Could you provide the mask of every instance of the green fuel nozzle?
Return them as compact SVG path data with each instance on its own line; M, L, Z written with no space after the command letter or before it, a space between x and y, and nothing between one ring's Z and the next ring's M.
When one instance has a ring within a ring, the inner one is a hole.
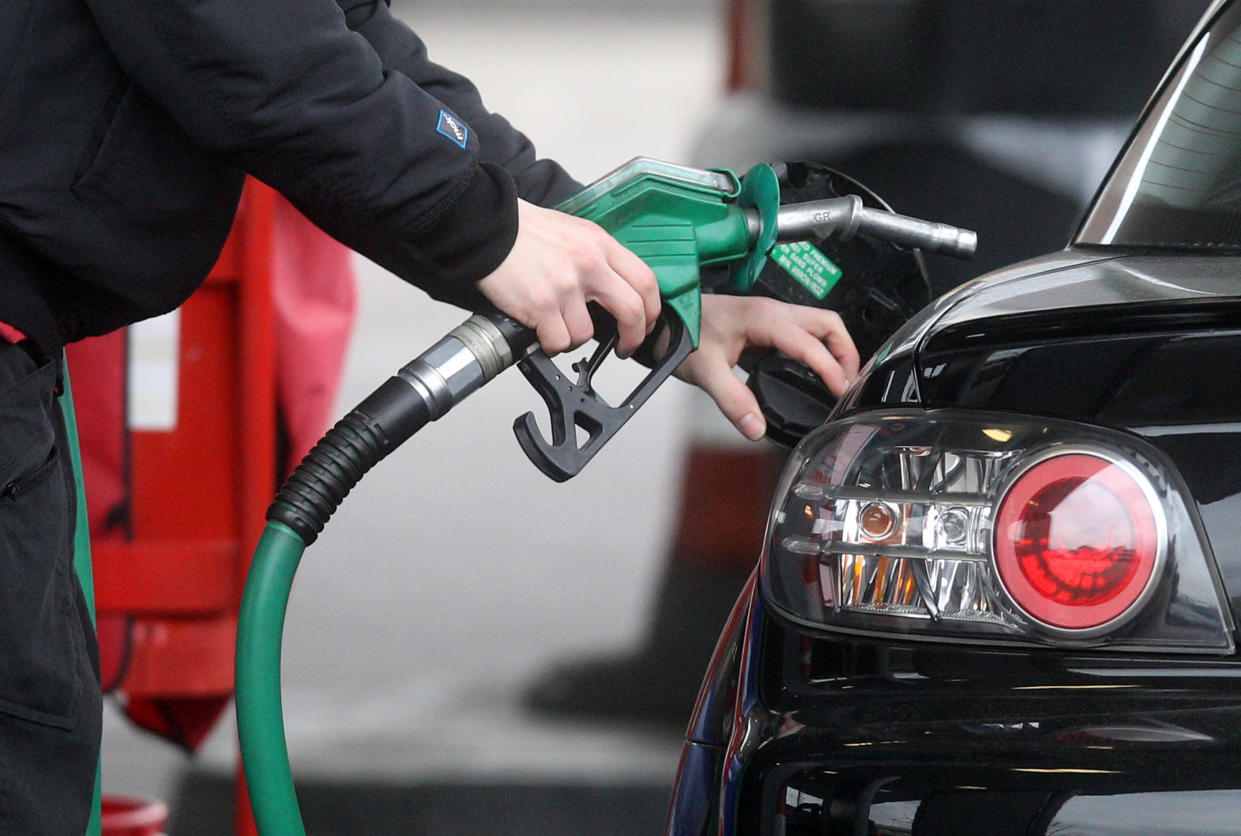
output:
M843 239L864 232L899 244L969 258L977 242L975 233L868 208L855 196L781 206L779 179L770 165L757 165L740 178L727 170L702 170L638 157L595 182L556 208L593 221L644 260L655 272L664 306L663 321L670 327L669 347L644 379L619 406L608 405L593 389L592 379L613 348L616 334L599 334L599 349L589 358L575 365L577 380L568 379L540 350L529 354L517 364L549 408L552 434L550 441L541 434L532 412L519 417L513 426L520 444L535 465L553 480L564 481L576 474L699 344L703 289L703 268L729 264L728 279L732 292L747 293L753 289L771 251L779 243L834 236Z
M675 312L689 332L691 343L697 347L701 316L701 268L742 258L748 252L752 235L748 217L737 202L743 189L741 180L731 172L701 170L638 157L601 178L556 208L595 222L647 263L656 275L665 308Z
M681 317L696 348L701 318L702 267L731 263L731 280L734 291L750 291L774 245L832 236L844 241L862 232L905 246L965 258L973 256L978 237L971 231L865 207L857 195L781 206L779 179L771 165L756 165L740 178L728 170L701 170L639 157L604 176L556 208L596 222L641 258L655 271L665 305Z

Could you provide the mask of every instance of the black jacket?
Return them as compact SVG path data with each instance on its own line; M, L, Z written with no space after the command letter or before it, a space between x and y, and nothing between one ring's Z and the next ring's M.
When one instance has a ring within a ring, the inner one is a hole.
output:
M376 0L8 0L0 5L0 319L34 337L49 354L67 342L170 310L190 295L213 264L231 225L245 171L278 189L329 234L438 298L471 307L481 298L473 283L499 265L516 237L516 193L546 205L578 187L557 165L536 159L530 142L500 117L486 111L473 84L429 60L423 43Z

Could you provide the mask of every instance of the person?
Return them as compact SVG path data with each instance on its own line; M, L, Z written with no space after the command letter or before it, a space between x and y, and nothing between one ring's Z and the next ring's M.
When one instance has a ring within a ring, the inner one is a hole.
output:
M327 233L436 298L471 310L491 304L532 328L549 355L583 343L593 335L587 304L598 303L617 320L622 357L638 349L660 313L657 284L649 268L594 224L545 208L581 187L558 164L537 158L530 140L485 106L469 80L430 61L424 43L379 0L164 0L16 0L0 10L0 493L0 832L78 834L86 826L99 747L100 713L97 649L82 594L71 570L74 497L64 422L56 401L63 345L174 309L193 291L212 265L230 228L245 173L275 187ZM856 372L857 358L846 332L833 314L761 300L715 298L704 304L702 345L678 373L707 391L745 436L761 437L765 423L752 396L730 370L747 345L772 346L808 363L838 392Z

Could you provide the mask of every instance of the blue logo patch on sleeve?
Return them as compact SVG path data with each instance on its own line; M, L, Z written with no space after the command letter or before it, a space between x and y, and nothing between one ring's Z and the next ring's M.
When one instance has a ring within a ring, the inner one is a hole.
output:
M467 146L467 142L469 134L469 128L460 120L445 110L441 110L436 130L464 150Z

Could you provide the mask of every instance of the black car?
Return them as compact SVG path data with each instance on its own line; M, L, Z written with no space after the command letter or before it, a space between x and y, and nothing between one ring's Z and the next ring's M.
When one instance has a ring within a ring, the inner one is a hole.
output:
M776 491L760 566L735 608L716 649L690 725L667 826L670 833L857 834L1022 833L1241 833L1241 670L1234 623L1241 610L1241 0L1217 0L1151 99L1068 249L981 276L939 299L903 326L875 355L829 420L796 447Z

